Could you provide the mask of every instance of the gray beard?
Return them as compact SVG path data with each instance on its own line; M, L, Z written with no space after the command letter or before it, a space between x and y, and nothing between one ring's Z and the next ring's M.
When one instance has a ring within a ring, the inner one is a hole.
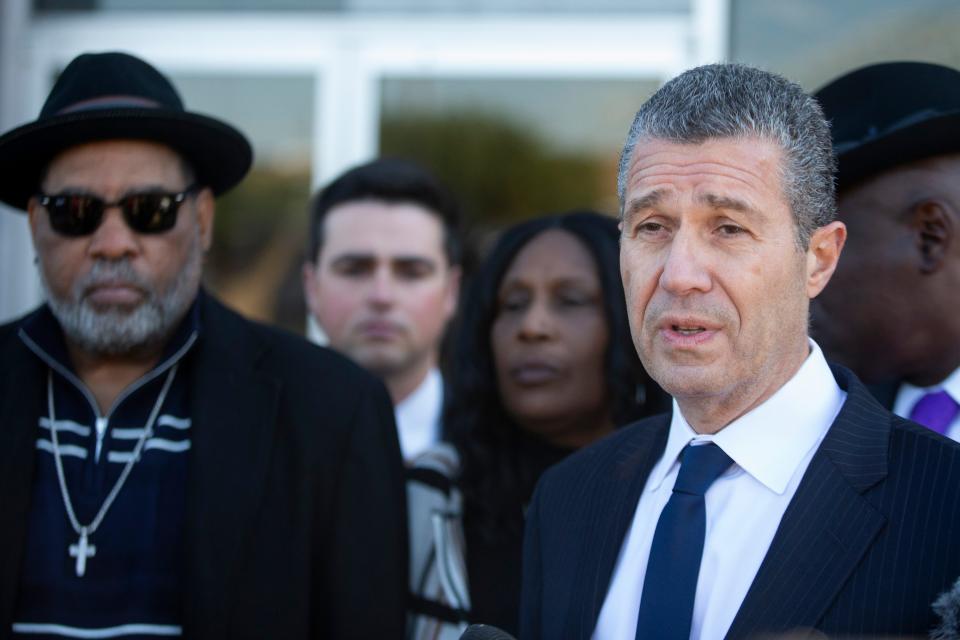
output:
M202 265L202 252L197 238L192 241L186 262L169 288L163 292L156 291L152 285L136 272L127 258L116 260L97 260L90 271L74 283L68 300L53 296L42 267L39 271L42 283L50 308L70 342L88 354L96 356L123 356L157 348L167 340L186 313L198 291ZM116 307L98 308L90 303L84 294L90 287L100 282L117 280L132 284L145 292L146 299L134 309Z

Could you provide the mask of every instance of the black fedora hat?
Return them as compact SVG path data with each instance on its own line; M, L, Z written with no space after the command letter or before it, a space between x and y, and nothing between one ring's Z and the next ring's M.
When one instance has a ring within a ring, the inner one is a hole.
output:
M836 79L814 93L831 125L834 150L838 159L838 189L843 189L887 169L940 154L960 152L960 71L936 64L915 62L890 62L865 66Z
M233 127L217 119L186 111L179 95L167 78L146 62L128 54L111 52L79 55L65 68L52 89L37 120L13 129L0 137L0 200L18 209L25 209L30 197L37 193L42 172L56 154L70 147L92 141L114 139L139 139L160 142L174 149L188 161L195 171L198 183L208 186L218 195L241 181L252 163L252 150L245 136Z

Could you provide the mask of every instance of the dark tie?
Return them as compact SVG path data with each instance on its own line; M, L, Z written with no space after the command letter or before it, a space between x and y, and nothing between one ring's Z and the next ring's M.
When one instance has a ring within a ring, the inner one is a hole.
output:
M687 445L681 454L681 463L671 496L660 515L653 539L645 576L636 631L636 640L689 640L697 582L703 550L706 524L705 493L714 481L732 464L732 460L714 443L699 446Z
M950 425L960 410L960 405L944 390L925 394L919 399L910 412L909 418L914 421L927 427L941 434L945 434Z

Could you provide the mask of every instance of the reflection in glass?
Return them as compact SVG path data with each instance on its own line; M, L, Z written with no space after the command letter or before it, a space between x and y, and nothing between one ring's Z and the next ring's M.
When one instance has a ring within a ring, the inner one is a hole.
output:
M574 12L588 12L592 13L652 11L681 12L690 10L691 0L33 0L34 8L40 11L143 10L199 10L208 11L212 10L313 11L368 13L386 12L461 13L501 12L506 13L545 12L555 13Z
M171 78L181 92L188 109L213 115L234 124L251 139L255 157L253 170L239 186L218 200L213 246L207 258L206 285L229 304L249 317L278 324L295 331L302 331L305 308L300 291L299 276L306 226L306 205L310 187L314 87L312 78L296 76L187 75L174 73Z
M618 207L615 188L618 154L635 111L657 85L654 81L565 79L460 79L390 78L383 81L380 137L382 154L412 157L438 173L459 194L473 227L486 230L532 216L584 206L615 214Z
M843 0L806 0L802 2L770 2L766 0L731 0L731 49L733 59L779 72L796 81L809 90L814 90L845 72L871 63L895 60L916 60L940 63L960 68L960 40L955 36L960 29L960 4L953 0Z

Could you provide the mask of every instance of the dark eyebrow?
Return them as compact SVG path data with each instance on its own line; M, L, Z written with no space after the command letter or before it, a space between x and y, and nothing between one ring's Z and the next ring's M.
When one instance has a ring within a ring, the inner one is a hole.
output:
M372 265L375 261L375 257L369 254L353 253L346 253L338 256L332 260L331 265L357 264Z
M699 197L700 201L714 209L733 211L754 215L758 213L755 208L744 201L736 198L707 193Z
M628 202L625 211L625 217L643 210L655 207L661 202L664 196L664 191L658 188Z
M551 279L546 283L550 289L567 287L592 288L592 282L588 276L582 275L565 275ZM531 283L528 279L521 276L513 276L503 280L498 291L503 293L518 289L530 290L537 286Z
M348 266L352 268L360 268L369 269L374 268L377 261L377 257L371 254L359 253L346 253L335 257L331 262L331 265L336 268ZM405 268L422 267L432 270L436 270L437 265L434 260L420 256L396 256L389 261L394 267Z
M436 266L436 262L432 259L427 257L412 255L414 256L400 255L392 258L391 260L394 264L411 266L422 264L432 267Z

